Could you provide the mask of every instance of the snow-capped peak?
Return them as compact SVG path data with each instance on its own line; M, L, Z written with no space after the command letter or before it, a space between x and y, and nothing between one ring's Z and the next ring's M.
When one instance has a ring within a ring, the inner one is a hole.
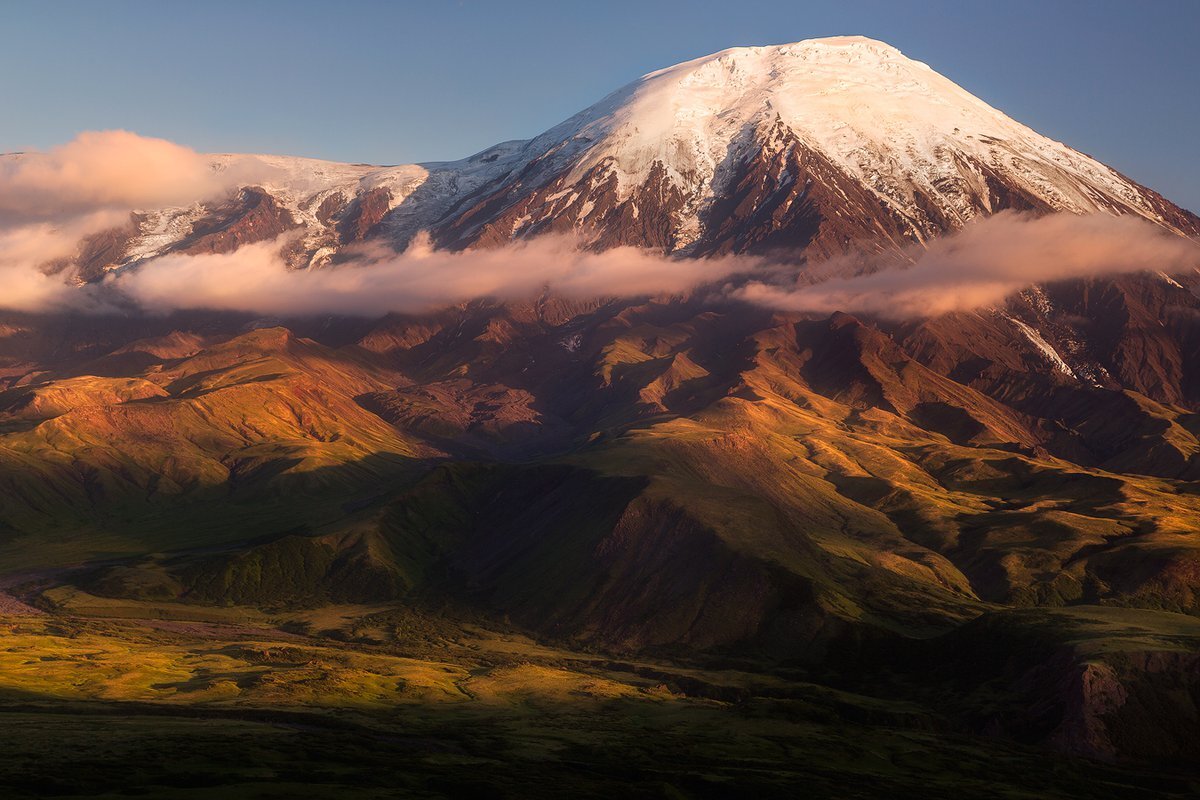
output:
M733 48L647 74L531 140L505 142L458 161L379 167L264 155L212 155L212 168L241 176L271 198L261 205L255 192L219 203L201 197L186 207L141 210L128 242L116 259L111 247L97 248L90 275L180 249L229 248L300 227L289 263L319 267L343 247L370 237L383 237L402 247L420 230L429 230L438 246L468 247L548 232L574 232L600 247L627 245L694 254L787 248L798 255L821 258L861 248L880 250L907 247L1002 209L1136 214L1181 233L1200 233L1200 220L1082 153L1034 132L888 44L856 35L777 45Z
M885 43L860 36L844 36L772 46L734 48L652 72L534 140L535 149L576 158L573 173L576 178L606 159L613 164L624 196L646 180L653 165L660 162L677 183L711 194L720 189L720 169L756 143L752 134L779 120L805 145L827 157L872 190L885 204L914 222L914 233L922 238L939 232L919 223L920 206L930 201L945 218L960 224L978 213L990 212L988 178L1003 180L1052 209L1072 212L1131 211L1163 224L1163 219L1141 188L1106 166L1016 122L923 64Z

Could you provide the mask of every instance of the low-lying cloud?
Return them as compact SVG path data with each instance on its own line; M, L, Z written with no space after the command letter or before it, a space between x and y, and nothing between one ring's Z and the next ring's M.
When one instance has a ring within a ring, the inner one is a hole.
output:
M210 157L166 140L141 136L125 130L84 132L68 143L45 151L10 155L0 159L0 213L17 218L57 218L77 212L87 213L100 208L157 208L184 205L211 198L242 183L260 178L265 166L250 159L218 170Z
M904 254L906 266L880 269L846 258L801 270L747 256L680 260L626 246L595 253L564 237L543 237L499 248L458 252L437 251L422 236L401 253L376 242L342 252L343 263L320 269L291 271L280 253L290 244L287 238L245 246L232 253L212 255L170 253L109 276L101 285L74 286L70 272L49 273L78 254L83 240L95 233L130 224L130 212L191 205L270 178L274 171L257 158L217 159L167 141L120 131L83 133L70 143L45 152L0 156L0 306L11 309L105 311L137 307L152 313L188 309L228 310L281 316L327 314L373 316L391 312L419 312L483 297L527 299L547 288L558 295L579 298L673 294L741 275L719 293L783 310L828 313L838 310L897 318L926 317L998 304L1011 294L1038 282L1145 270L1180 271L1200 265L1200 250L1195 243L1135 217L998 214Z
M85 132L69 143L45 151L0 155L0 307L33 311L54 307L94 308L97 299L66 284L69 274L49 275L57 265L76 257L87 237L130 224L133 210L181 206L216 199L240 186L265 180L274 170L253 156L224 162L165 140L145 137L126 131Z
M960 232L937 239L921 249L913 248L908 254L911 266L804 284L797 281L785 285L753 282L736 291L740 298L783 310L828 313L835 311L872 314L889 318L919 318L992 306L1030 285L1066 279L1120 274L1150 269L1171 272L1200 266L1200 247L1195 243L1142 219L1129 216L1055 214L1041 217L1005 211L969 225ZM822 271L826 274L838 272L839 264L828 264ZM848 260L839 266L850 268Z
M298 271L288 269L279 254L281 242L268 242L247 246L227 255L167 255L137 270L116 276L108 284L147 310L218 309L277 315L335 314L373 316L393 312L419 312L482 297L505 299L530 298L546 288L563 297L582 298L680 293L751 267L752 261L735 257L698 260L673 259L628 246L597 252L583 249L570 237L546 236L500 248L455 252L433 249L427 236L420 236L401 254L379 244L351 251L352 262L335 267Z
M43 152L0 156L0 307L27 311L56 310L101 311L128 310L130 302L151 313L195 308L277 315L338 314L371 316L392 312L421 311L486 296L504 299L533 296L547 286L562 296L583 297L677 293L724 276L750 263L733 258L693 261L671 259L629 247L597 252L584 250L568 237L545 237L503 248L456 253L434 250L423 236L402 253L381 244L362 245L345 253L346 263L320 270L290 270L281 254L288 238L245 246L230 254L167 254L111 276L102 285L72 286L69 273L47 274L53 264L76 257L86 237L130 223L130 212L191 205L270 178L273 169L253 157L221 161L170 142L124 131L86 132L69 143Z
M110 286L142 307L154 311L206 308L278 315L341 314L369 316L392 312L418 312L481 297L505 299L530 297L547 287L558 295L579 298L679 293L738 274L758 279L723 291L734 297L783 310L825 313L844 311L893 318L919 318L995 305L1032 284L1071 278L1109 275L1146 270L1180 271L1200 265L1200 248L1193 242L1140 219L1099 214L1088 216L1061 214L1040 217L1002 212L908 253L910 266L812 283L812 273L770 284L764 276L787 274L762 259L740 256L706 259L674 259L627 246L598 252L580 249L570 237L543 237L498 248L462 252L436 251L423 236L401 254L379 244L351 251L352 263L332 268L298 271L288 269L280 257L281 242L260 243L223 255L169 255L110 281ZM820 265L823 275L862 266L847 260Z

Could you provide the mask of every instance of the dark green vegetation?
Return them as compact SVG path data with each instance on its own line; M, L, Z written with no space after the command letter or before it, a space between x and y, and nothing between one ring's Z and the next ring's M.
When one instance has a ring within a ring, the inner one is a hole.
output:
M840 796L1185 797L1200 791L1200 501L1196 363L1200 301L1154 275L1055 286L1006 310L1073 344L1095 379L1062 372L1001 313L960 314L898 327L836 315L821 320L702 300L468 305L425 317L363 322L322 320L251 329L244 320L204 315L158 319L8 319L0 346L0 704L0 782L13 793L71 796L460 796Z
M1057 756L1013 739L981 736L952 702L985 714L998 686L985 684L960 693L903 671L870 678L875 696L821 686L805 670L740 663L685 665L653 659L625 659L542 646L522 636L383 607L343 606L268 616L245 608L207 611L164 604L100 601L71 592L52 592L56 614L7 618L0 657L0 765L6 796L355 797L787 797L791 796L1103 798L1192 796L1200 784L1187 770L1110 765ZM1072 621L1041 615L1044 632L1071 630ZM1199 625L1180 623L1193 646L1200 641ZM964 665L951 659L941 667L953 675ZM122 619L97 615L150 616L154 619ZM841 680L864 674L840 670Z

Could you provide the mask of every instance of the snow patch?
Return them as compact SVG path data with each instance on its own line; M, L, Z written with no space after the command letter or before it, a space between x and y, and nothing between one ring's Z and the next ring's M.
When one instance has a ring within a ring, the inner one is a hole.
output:
M1045 358L1059 371L1078 380L1078 376L1061 356L1041 335L1038 331L1022 321L1005 314L1006 319L1013 323Z
M1158 273L1164 281L1170 285L1180 289L1186 288L1181 284L1175 280L1165 272L1159 271Z

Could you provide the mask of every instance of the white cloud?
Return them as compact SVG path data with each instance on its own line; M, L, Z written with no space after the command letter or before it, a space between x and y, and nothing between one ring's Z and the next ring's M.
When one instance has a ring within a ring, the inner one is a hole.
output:
M795 282L786 285L752 282L737 292L739 298L791 311L868 313L891 318L929 317L954 311L970 310L1000 303L1010 295L1033 284L1073 278L1108 275L1146 270L1181 271L1200 265L1200 246L1139 218L1129 216L1056 214L1041 217L1005 212L975 222L959 232L933 241L926 247L909 251L912 265L805 285ZM826 274L837 271L837 263L822 269Z

